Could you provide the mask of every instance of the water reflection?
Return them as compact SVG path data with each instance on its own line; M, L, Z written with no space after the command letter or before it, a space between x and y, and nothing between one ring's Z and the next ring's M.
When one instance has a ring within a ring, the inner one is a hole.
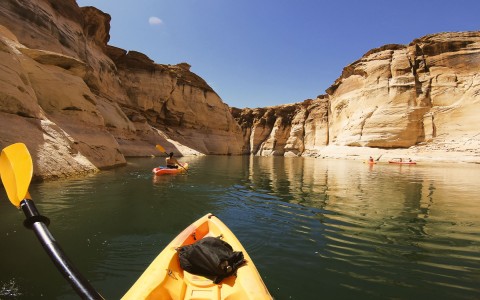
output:
M160 158L130 160L127 167L103 172L89 177L32 185L31 192L41 212L53 220L50 228L74 262L107 299L119 299L155 256L180 230L205 213L213 212L226 223L243 243L276 299L316 299L320 291L325 299L475 299L479 297L480 260L477 255L480 248L480 170L477 166L403 166L383 164L368 165L363 162L306 158L209 156L183 159L191 165L188 173L171 176L154 176L150 171L164 161ZM22 215L3 201L0 205L0 237L2 246L0 250L0 288L7 293L23 294L19 299L75 299L71 289L57 273L29 232L22 228ZM9 259L14 253L23 260Z
M480 289L471 285L478 280L479 261L478 256L480 236L480 201L478 197L478 184L474 179L480 175L479 169L471 166L445 169L440 166L434 167L381 165L370 165L341 161L320 161L312 159L292 159L262 158L250 157L250 179L259 190L279 195L283 201L304 206L304 210L285 205L276 212L284 214L283 220L292 224L296 236L318 244L317 255L323 259L347 265L342 267L328 266L327 271L345 277L343 287L353 291L361 290L366 294L379 296L376 285L381 284L400 286L407 289L423 284L446 287L453 290L451 294L468 299L479 295ZM312 224L311 218L315 218L320 224ZM371 291L366 286L373 285Z

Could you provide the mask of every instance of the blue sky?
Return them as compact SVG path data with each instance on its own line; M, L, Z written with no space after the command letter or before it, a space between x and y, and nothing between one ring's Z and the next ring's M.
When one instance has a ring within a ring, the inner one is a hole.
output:
M191 71L202 77L219 95L226 104L235 107L263 107L298 102L321 95L340 75L344 67L358 59L369 50L387 44L406 44L425 35L448 31L463 31L480 30L480 0L438 0L434 1L414 0L391 1L379 0L337 0L333 1L311 0L77 0L78 6L94 6L112 16L109 45L144 53L158 64L176 64L185 61L192 66Z

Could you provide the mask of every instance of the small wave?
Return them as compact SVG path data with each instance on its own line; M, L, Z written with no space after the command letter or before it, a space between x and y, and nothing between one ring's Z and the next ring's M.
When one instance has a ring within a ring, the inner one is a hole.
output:
M14 277L6 282L0 282L0 299L15 299L18 297L22 296L21 288Z

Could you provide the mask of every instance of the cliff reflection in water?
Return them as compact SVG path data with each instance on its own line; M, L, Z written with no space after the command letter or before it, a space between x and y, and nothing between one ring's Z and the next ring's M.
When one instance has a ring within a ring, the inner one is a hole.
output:
M330 160L296 157L202 156L181 158L191 164L188 174L155 177L151 172L152 167L164 164L164 158L131 159L126 167L106 171L84 178L32 184L30 190L41 212L51 219L51 229L69 255L107 299L119 299L170 240L194 220L208 212L214 213L228 225L246 248L275 299L317 299L320 289L323 299L479 299L480 200L480 168L475 165L431 165L401 166L382 163L371 166L358 161ZM66 299L75 298L73 291L55 269L31 234L22 227L23 218L6 200L0 203L0 236L4 260L0 260L0 288L13 282L25 299ZM23 260L7 259L14 253Z
M249 161L249 179L257 189L268 191L281 196L283 200L308 207L321 209L348 215L393 219L397 217L409 218L425 222L429 219L449 219L452 224L460 221L454 218L462 219L467 215L479 213L471 209L472 205L479 208L476 191L477 185L475 180L480 174L480 170L474 166L464 165L460 168L455 168L451 165L433 166L403 166L384 164L369 166L360 162L329 160L268 157L258 157L250 156ZM353 212L350 208L355 208Z
M361 162L270 157L266 158L251 157L249 177L255 188L276 195L281 201L290 203L277 210L298 220L292 221L285 215L282 222L291 222L296 235L317 245L316 253L324 260L310 263L322 264L326 272L342 277L342 286L352 290L361 290L374 294L378 293L372 284L398 285L410 292L416 289L416 284L447 287L456 291L453 295L469 298L480 293L480 289L471 287L478 277L479 266L478 253L480 245L480 202L477 191L480 172L477 166L403 166L384 164L368 165ZM303 219L302 226L294 226L294 222L299 223L298 219ZM397 289L391 296L399 296ZM304 219L317 220L316 224ZM310 247L307 241L302 247ZM432 292L424 291L425 296Z

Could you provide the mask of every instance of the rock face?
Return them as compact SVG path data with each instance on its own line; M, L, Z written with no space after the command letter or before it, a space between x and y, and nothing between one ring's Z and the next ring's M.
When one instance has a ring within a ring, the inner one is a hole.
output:
M475 117L480 111L480 32L459 32L429 35L415 40L408 45L387 45L370 51L357 61L344 68L342 74L328 90L326 95L301 103L270 108L237 110L231 110L242 128L247 147L243 151L261 155L320 155L326 146L373 147L387 149L414 147L418 148L465 152L480 155L480 131Z
M157 64L141 53L119 49L109 45L110 16L92 7L79 8L75 0L39 0L25 1L9 0L0 2L0 148L15 142L25 142L34 159L34 176L41 179L67 176L125 164L125 156L139 156L160 155L154 145L161 144L169 151L175 151L181 154L241 154L242 137L240 128L231 115L228 107L204 80L189 70L190 66L184 62L174 66Z
M119 77L128 96L120 105L130 120L151 126L161 131L171 139L205 154L240 154L242 145L241 131L238 125L231 115L228 107L204 80L190 71L190 65L183 63L173 66L169 66L156 64L143 54L131 51L127 53L118 48L108 47L108 53L118 68ZM138 129L135 134L140 135L147 139L151 132L143 126L144 130L140 133ZM119 138L123 146L129 144ZM128 149L124 150L129 153Z
M166 150L185 155L220 154L229 155L245 154L293 156L317 156L345 147L350 148L369 147L381 149L416 149L420 151L436 150L480 156L480 133L476 117L480 111L480 32L465 32L433 34L413 41L408 45L388 45L369 51L357 61L345 67L341 75L323 95L295 104L252 109L230 109L203 79L190 71L190 64L159 65L142 53L120 49L109 44L110 16L92 7L79 8L75 0L0 0L0 148L16 142L25 142L34 159L34 176L40 179L62 177L126 164L125 157L160 155L154 145L163 145Z
M234 117L239 123L244 134L244 144L243 153L247 154L251 153L255 155L298 156L319 150L328 144L328 98L319 96L316 100L306 100L300 103L263 108L247 109L232 108L231 110Z
M478 72L480 65L480 32L466 32L464 33L446 33L427 36L416 40L407 46L390 45L370 51L358 61L345 68L343 74L328 91L331 99L330 142L339 145L379 147L409 147L425 142L466 139L466 141L478 134L478 125L473 125L473 116L479 109L480 78Z

